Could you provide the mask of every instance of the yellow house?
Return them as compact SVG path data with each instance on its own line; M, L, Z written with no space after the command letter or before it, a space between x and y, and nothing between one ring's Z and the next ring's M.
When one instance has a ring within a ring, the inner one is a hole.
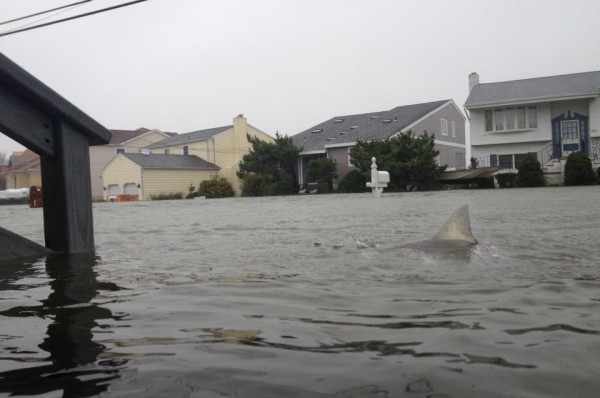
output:
M89 150L90 160L90 173L91 179L92 199L99 200L104 197L103 184L101 177L101 172L116 155L120 153L140 153L142 149L156 142L161 141L173 135L172 133L166 133L156 129L148 129L143 127L135 130L110 130L112 137L110 142L106 145L90 146Z
M218 166L220 170L219 175L227 179L231 184L237 196L241 194L241 183L236 174L239 169L239 163L244 155L248 153L252 146L248 141L247 136L251 136L267 142L274 142L273 137L248 124L246 118L241 114L233 118L233 125L202 130L174 136L148 146L152 154L170 154L195 155Z
M120 153L111 160L101 173L105 191L104 199L110 200L121 195L136 195L141 200L151 200L154 195L180 193L185 196L188 192L191 184L197 188L200 182L211 178L211 176L219 174L219 167L196 156L190 155L157 154L135 153Z

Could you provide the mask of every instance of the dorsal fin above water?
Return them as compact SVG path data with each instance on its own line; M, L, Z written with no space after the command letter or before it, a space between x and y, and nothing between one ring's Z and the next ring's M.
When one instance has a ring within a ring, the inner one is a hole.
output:
M434 237L433 240L452 241L462 241L475 244L478 242L471 232L469 210L468 205L464 205L456 210L450 217L446 223Z

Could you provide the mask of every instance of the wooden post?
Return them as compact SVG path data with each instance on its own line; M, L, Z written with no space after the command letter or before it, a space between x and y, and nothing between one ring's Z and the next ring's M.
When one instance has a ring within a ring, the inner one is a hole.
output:
M40 155L41 161L44 210L44 227L46 247L54 251L72 253L90 252L94 250L93 223L91 197L89 146L105 144L110 141L111 133L105 128L48 87L0 53L0 131Z
M94 251L93 224L91 194L89 147L86 137L76 131L68 124L62 121L54 123L56 156L41 156L42 179L44 210L44 227L46 247L55 251L73 253Z

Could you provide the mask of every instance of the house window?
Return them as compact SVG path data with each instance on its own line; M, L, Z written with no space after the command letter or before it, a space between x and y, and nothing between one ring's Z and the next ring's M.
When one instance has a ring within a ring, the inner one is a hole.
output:
M527 128L537 128L537 106L527 106L499 108L484 111L484 127L486 132L513 131L523 130Z
M537 128L537 107L535 106L529 106L528 108L528 112L529 128Z
M515 108L511 107L505 109L506 123L506 130L514 130L515 128L515 117L516 115Z
M117 154L120 154L125 153L125 148L117 148L116 151Z
M511 155L499 155L498 158L499 162L499 166L503 169L512 169L513 167L513 156Z
M515 168L518 168L521 163L527 154L528 153L523 153L519 154L515 154L514 156Z
M186 146L183 146L183 155L189 155L189 148L186 144Z
M452 137L456 137L456 125L455 121L452 121L451 128L452 126Z
M494 130L493 125L493 111L491 110L486 110L485 113L485 131L487 132L492 131Z
M516 110L516 128L519 129L525 129L526 127L526 114L525 107L517 107Z
M494 111L495 123L495 129L496 131L500 131L504 130L504 113L503 109L497 109Z
M165 149L164 152L164 154L170 154L170 149Z
M561 121L562 138L566 140L574 140L579 138L579 123L576 119L575 121Z
M348 147L347 149L348 155L348 166L353 167L354 167L354 166L351 161L352 161L353 157L352 158L351 153L352 147Z
M445 119L441 119L441 135L446 136L448 136L448 121Z
M494 154L491 154L490 157L490 166L494 167L497 166L498 166L498 155Z

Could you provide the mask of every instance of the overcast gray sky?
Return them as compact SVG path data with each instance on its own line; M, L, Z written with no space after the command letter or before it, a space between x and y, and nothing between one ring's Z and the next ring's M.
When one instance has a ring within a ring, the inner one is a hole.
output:
M391 109L396 106L452 98L461 109L468 94L468 73L478 71L482 83L600 70L600 0L412 0L151 0L132 6L44 28L0 38L0 51L109 129L153 128L181 133L231 124L234 116L243 112L250 124L270 134L296 134L334 116ZM0 22L69 3L76 0L0 0ZM56 16L60 18L122 3L129 0L96 0ZM0 153L22 148L0 133ZM42 18L0 26L0 33Z

